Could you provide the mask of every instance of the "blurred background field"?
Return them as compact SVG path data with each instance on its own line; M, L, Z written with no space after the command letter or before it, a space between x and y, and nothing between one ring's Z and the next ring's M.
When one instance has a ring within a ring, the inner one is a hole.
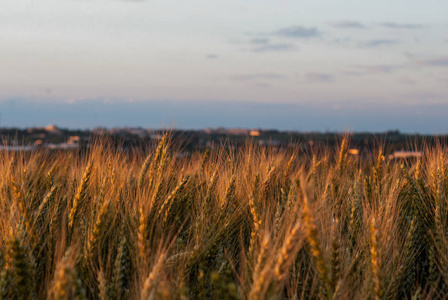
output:
M115 147L113 140L104 137L92 140L88 148L50 150L41 148L28 151L1 151L0 224L0 294L3 298L106 299L392 299L402 298L425 299L443 298L448 288L447 192L448 186L446 148L442 143L422 144L421 155L399 159L385 156L383 150L388 144L377 144L371 159L366 159L354 154L352 142L348 136L337 140L336 146L320 146L307 151L297 148L267 147L248 142L233 150L225 144L181 156L182 142L172 134L162 134L159 140L148 143L146 149Z

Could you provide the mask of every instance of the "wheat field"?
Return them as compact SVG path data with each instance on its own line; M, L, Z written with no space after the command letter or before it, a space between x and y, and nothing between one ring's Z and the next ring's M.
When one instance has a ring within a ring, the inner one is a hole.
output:
M308 154L297 149L282 149L256 146L250 143L234 152L224 145L183 157L177 143L167 134L156 144L150 145L146 152L121 150L98 138L88 150L78 152L62 151L0 152L0 298L5 299L431 299L444 298L448 290L448 237L447 233L448 187L447 150L442 146L425 146L421 159L387 160L379 146L370 160L349 154L350 138L341 139L338 149L320 149Z

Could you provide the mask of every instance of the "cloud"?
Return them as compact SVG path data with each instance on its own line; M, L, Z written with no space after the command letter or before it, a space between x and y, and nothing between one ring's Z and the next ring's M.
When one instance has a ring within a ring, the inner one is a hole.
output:
M358 66L361 68L367 73L372 74L386 74L390 73L394 70L398 68L398 66L392 65L378 64L380 65L376 65Z
M369 66L365 67L365 70L369 73L380 73L384 74L387 73L391 73L394 68L393 66L389 65L376 65L372 66Z
M265 37L260 37L250 40L249 43L254 47L250 50L255 53L268 52L284 52L294 50L295 48L294 44L290 43L272 43L270 39Z
M337 28L350 29L364 29L366 28L363 24L359 22L349 21L342 21L340 22L332 23L332 26Z
M254 82L250 84L252 86L258 88L264 88L266 89L271 87L271 85L264 82Z
M286 27L270 33L257 33L258 37L253 38L245 43L251 46L250 52L251 51L255 53L274 52L286 52L298 49L293 43L276 42L272 42L270 36L305 39L318 37L322 34L318 29L314 27L293 26L291 27Z
M217 59L218 57L218 55L214 54L210 54L206 55L206 58L209 59Z
M291 27L283 28L273 33L275 34L275 35L284 37L297 38L313 38L318 37L322 34L321 33L318 29L314 27L293 26Z
M341 74L349 76L362 76L366 74L365 72L357 71L345 71L341 72Z
M251 49L252 52L260 53L263 52L285 52L293 50L297 47L294 46L294 44L288 43L278 43L274 44L267 44L261 45L257 47Z
M326 83L334 81L334 75L333 75L326 73L308 72L310 73L305 74L305 77L308 82Z
M443 56L445 57L434 58L432 59L420 60L419 63L424 65L431 66L448 67L448 56Z
M390 39L375 39L369 41L362 45L369 48L370 48L387 45L391 45L398 44L399 42L398 40Z
M274 73L260 73L258 74L253 74L239 75L235 75L231 77L232 80L241 81L263 80L282 80L286 79L286 76L280 74Z
M340 38L336 38L331 41L334 43L340 45L346 45L352 41L352 38L347 36L346 37Z
M428 58L419 58L407 53L404 54L409 58L411 62L417 65L423 66L440 67L448 67L448 56L443 56Z
M341 72L341 74L349 76L362 76L374 74L389 74L398 69L401 69L405 67L405 65L380 64L379 64L374 64L376 65L354 65L353 67L357 69L358 70L351 70L349 71Z
M405 77L401 77L399 80L400 83L403 84L408 85L412 85L416 83L416 81L408 77L404 76Z
M266 33L257 33L258 36L245 41L231 41L232 44L242 45L246 45L248 47L240 48L240 50L246 51L250 51L255 53L276 52L287 52L292 51L297 49L294 43L286 42L272 42L271 38L265 37Z
M256 45L262 45L269 44L270 40L267 38L255 38L251 40L250 43Z
M406 23L408 24L402 23L389 22L385 22L380 24L383 28L384 27L392 29L419 29L423 27L421 24L412 24Z

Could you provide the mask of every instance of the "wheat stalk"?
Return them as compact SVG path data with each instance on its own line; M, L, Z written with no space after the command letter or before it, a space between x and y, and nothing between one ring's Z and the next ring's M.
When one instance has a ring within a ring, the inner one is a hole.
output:
M79 206L82 205L85 200L88 183L89 183L92 171L93 162L94 161L90 160L87 165L85 172L78 187L78 188L77 192L73 200L72 208L71 208L69 216L69 228L71 232L73 230L73 226L76 220L76 218L79 212Z

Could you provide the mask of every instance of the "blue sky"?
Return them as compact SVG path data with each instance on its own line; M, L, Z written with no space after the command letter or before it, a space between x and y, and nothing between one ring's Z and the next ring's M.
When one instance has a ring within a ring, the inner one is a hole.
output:
M378 131L392 129L414 132L439 133L448 132L448 123L433 118L441 118L448 113L448 2L439 0L417 1L351 1L267 1L239 0L218 1L46 0L2 0L0 11L0 100L1 126L29 126L53 123L69 127L122 126L126 125L160 127L167 123L177 127L192 128L220 126L233 127L254 127L305 130L367 130ZM96 109L100 111L100 115L91 113ZM141 116L152 116L150 121Z

